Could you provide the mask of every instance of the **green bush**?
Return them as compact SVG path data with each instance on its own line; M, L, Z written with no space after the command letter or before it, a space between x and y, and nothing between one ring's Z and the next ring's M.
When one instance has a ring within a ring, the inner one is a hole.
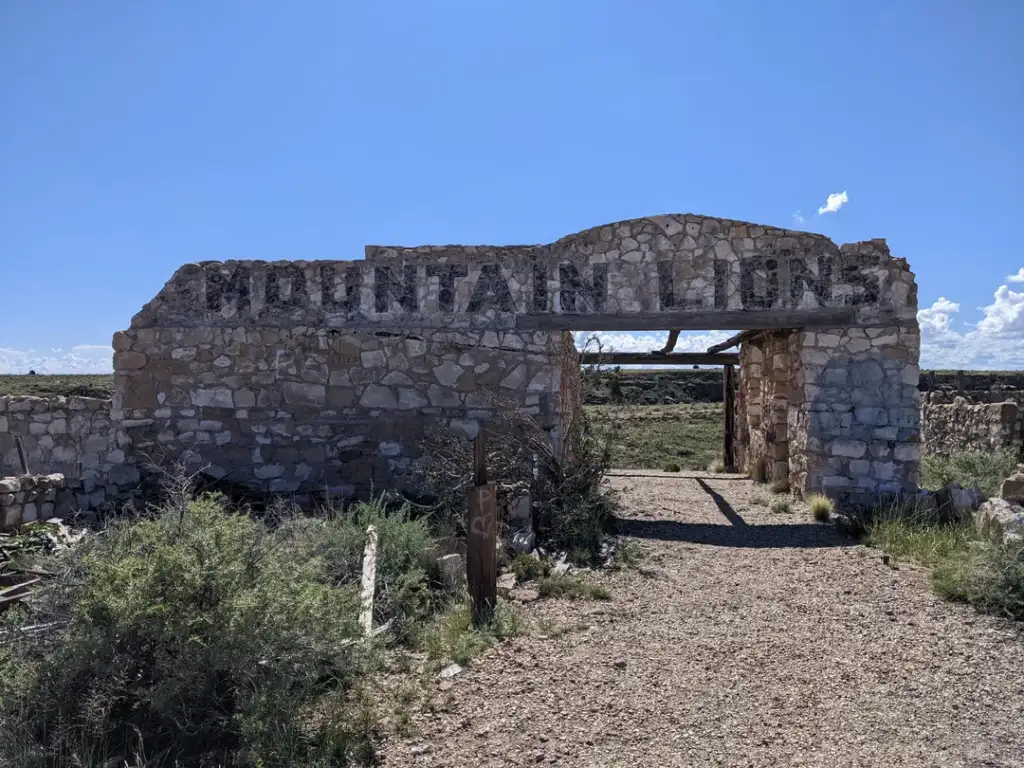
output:
M319 560L323 565L322 573L329 585L357 587L360 583L367 528L372 524L378 535L374 613L375 624L381 625L390 621L390 633L400 641L408 641L416 624L426 618L433 609L430 582L436 579L437 543L426 520L411 518L409 506L388 508L382 498L371 502L358 504L346 511L334 510L325 518L294 517L281 525L280 534L296 557L306 560Z
M418 644L430 660L439 664L450 662L465 665L497 641L522 634L526 625L517 606L504 600L499 600L491 620L484 626L474 627L470 602L454 603L446 610L439 613L421 629Z
M517 582L523 583L535 580L550 573L550 564L545 561L540 560L532 554L526 553L521 553L516 556L512 563L512 569L516 577Z
M228 511L218 499L206 497L144 520L117 522L102 535L91 536L70 555L49 594L49 614L62 616L67 628L43 641L23 642L7 650L0 673L0 764L38 766L119 764L143 753L153 764L316 765L347 765L367 758L372 750L372 717L359 692L359 680L373 664L371 651L358 638L356 588L331 584L322 558L301 550L250 517Z
M930 455L923 457L920 466L922 487L935 490L950 483L956 483L965 488L976 487L988 496L993 496L998 493L1001 482L1015 472L1017 464L1017 454L1013 450L1003 450L988 452L962 452L947 457Z
M607 600L611 600L611 594L607 587L597 584L593 584L574 577L552 575L541 578L538 582L538 591L541 596L553 598Z
M776 499L771 502L770 509L773 513L789 513L791 510L790 502L786 499L780 499Z

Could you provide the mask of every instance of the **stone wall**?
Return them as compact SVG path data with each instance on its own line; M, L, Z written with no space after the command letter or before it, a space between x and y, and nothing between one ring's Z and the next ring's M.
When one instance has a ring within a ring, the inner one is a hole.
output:
M955 398L952 403L934 403L926 396L922 409L922 447L926 454L947 456L958 451L978 451L987 452L1008 448L1019 452L1021 448L1021 414L1017 404L1011 401L992 403L975 403L961 397Z
M0 477L0 531L10 531L18 529L21 525L50 518L57 512L57 501L58 493L65 488L65 478L59 474L25 475Z
M561 376L561 335L545 332L444 331L348 332L302 326L276 329L173 328L131 330L115 337L118 391L113 403L134 454L158 457L161 463L183 459L215 477L276 492L326 492L345 496L393 486L415 486L413 467L429 430L452 429L470 439L497 408L518 408L533 415L557 438Z
M1 396L0 401L0 475L21 474L21 468L15 442L16 436L21 438L30 472L61 473L67 480L66 489L58 498L58 514L64 514L72 508L87 509L97 507L138 482L139 475L132 463L127 463L124 451L125 437L112 417L110 400L77 396L45 398L26 396Z
M789 480L789 409L791 396L790 379L792 371L791 332L764 333L740 346L740 367L737 402L739 406L736 422L739 427L738 466L767 481Z

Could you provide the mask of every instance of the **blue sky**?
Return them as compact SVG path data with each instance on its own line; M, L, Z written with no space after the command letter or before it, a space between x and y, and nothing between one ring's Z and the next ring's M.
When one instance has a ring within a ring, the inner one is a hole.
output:
M0 371L109 369L109 341L182 263L212 258L360 258L364 243L542 243L596 224L661 212L693 212L817 231L841 242L882 236L918 273L926 365L1024 367L1024 281L1007 281L1024 266L1020 237L1024 192L1024 4L1017 0L844 2L517 0L378 2L236 0L151 2L5 0L0 6L0 263L5 278L0 311ZM846 192L847 203L834 212L817 214L830 195ZM623 347L656 343L639 336L616 340Z

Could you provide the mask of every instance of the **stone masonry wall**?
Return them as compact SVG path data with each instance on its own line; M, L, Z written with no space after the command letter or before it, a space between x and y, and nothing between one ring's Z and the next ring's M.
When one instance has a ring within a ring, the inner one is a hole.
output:
M740 345L740 387L743 391L739 401L743 404L742 413L736 421L746 427L740 430L745 436L740 442L740 465L753 473L758 466L764 467L764 480L789 480L789 427L790 381L792 365L790 350L790 332L767 333Z
M0 531L13 531L25 524L50 518L57 512L57 504L58 494L65 488L65 478L58 473L48 475L24 475L5 477L0 477Z
M98 507L138 481L138 471L130 464L126 464L123 448L126 437L111 417L111 400L76 396L45 398L26 396L1 396L0 401L0 475L21 474L21 468L14 437L21 437L30 472L61 473L68 483L57 499L57 514L65 514L72 509L85 509Z
M914 487L917 470L917 293L907 262L891 257L883 239L838 246L823 236L688 214L650 217L596 227L547 245L368 247L364 261L210 262L184 265L114 340L116 393L111 413L118 446L133 467L155 459L186 456L226 479L285 492L332 489L342 493L409 482L422 437L434 429L457 429L469 436L493 413L496 392L505 405L534 409L557 440L562 428L564 365L559 345L562 330L682 328L731 329L781 327L804 329L788 335L788 396L784 421L774 403L783 377L744 405L771 409L776 438L786 431L790 481L799 488L848 495Z
M118 391L113 407L122 414L121 427L130 436L133 453L157 457L163 462L185 458L215 477L276 492L323 491L345 496L396 485L413 485L412 466L428 430L453 429L471 439L498 407L520 407L554 431L557 427L560 335L543 332L441 331L381 333L346 333L323 328L257 329L221 328L133 329L115 337Z
M1011 401L996 403L974 403L959 397L949 404L929 403L926 396L926 401L922 406L922 447L926 454L947 456L960 451L978 451L987 452L1008 448L1019 452L1021 448L1020 414L1017 404Z

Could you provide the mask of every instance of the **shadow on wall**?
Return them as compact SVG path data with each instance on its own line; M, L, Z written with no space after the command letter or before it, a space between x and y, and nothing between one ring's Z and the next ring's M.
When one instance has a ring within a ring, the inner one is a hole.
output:
M878 493L916 492L919 457L920 413L917 390L903 381L907 363L889 356L855 360L847 356L835 356L827 362L813 388L807 388L814 393L807 407L807 442L805 455L808 490L822 490L832 496L859 501Z

